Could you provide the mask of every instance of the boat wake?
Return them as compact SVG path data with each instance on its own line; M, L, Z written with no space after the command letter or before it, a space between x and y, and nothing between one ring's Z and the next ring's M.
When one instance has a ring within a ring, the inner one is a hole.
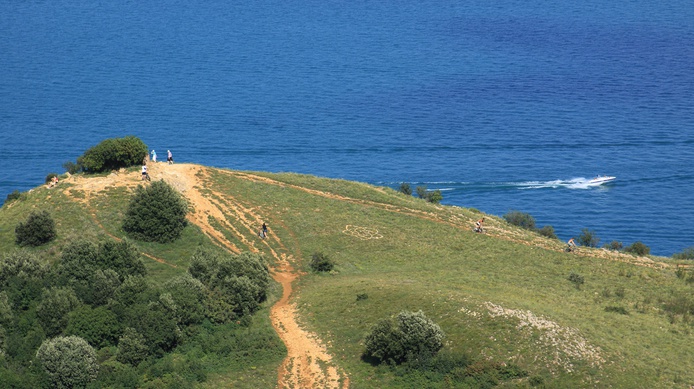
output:
M555 188L582 189L590 189L602 186L612 181L613 179L606 180L604 179L593 179L581 177L566 180L538 181L533 181L519 182L515 184L519 189L532 189Z

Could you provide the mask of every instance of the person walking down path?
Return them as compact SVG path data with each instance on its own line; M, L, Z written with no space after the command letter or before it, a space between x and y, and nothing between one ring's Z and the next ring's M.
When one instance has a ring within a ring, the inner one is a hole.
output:
M173 160L172 153L170 150L167 150L167 160L168 164L173 164Z
M265 222L263 222L262 227L262 231L264 236L267 236L267 232L268 232L267 226Z
M152 161L153 162L157 163L157 156L155 151L154 148L151 152L152 158L151 157Z

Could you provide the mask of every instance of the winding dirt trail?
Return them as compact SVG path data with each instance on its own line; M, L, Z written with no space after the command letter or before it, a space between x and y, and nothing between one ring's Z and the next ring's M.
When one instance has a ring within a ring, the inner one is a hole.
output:
M244 245L243 249L255 252L259 251L258 245L263 245L263 249L274 257L277 265L271 269L272 278L283 286L283 295L271 308L271 322L286 346L288 353L278 372L278 387L290 389L307 388L320 388L343 389L349 388L349 379L343 370L336 366L320 339L300 326L297 319L296 306L291 302L293 282L299 275L293 264L293 255L273 233L264 240L255 239L256 229L265 219L252 208L248 208L228 194L214 191L211 185L204 185L210 168L192 164L169 164L161 163L149 163L148 170L153 180L162 179L183 194L189 202L190 210L187 219L196 225L215 243L234 253L240 253L242 249L227 239L225 233L231 235ZM103 229L91 207L91 200L109 187L125 187L133 189L142 183L139 172L127 172L123 170L104 177L93 177L73 176L62 181L71 185L63 190L65 194L89 207L96 224ZM174 267L161 259L145 254L149 258ZM228 222L231 217L236 223Z
M266 219L252 207L228 194L215 191L212 185L208 183L210 168L193 164L168 164L160 162L148 166L153 180L163 179L186 197L190 205L189 220L200 228L212 241L231 252L239 253L243 250L258 252L261 248L272 255L276 264L271 270L272 278L283 286L283 295L271 308L271 318L273 326L286 346L288 354L278 370L278 388L320 388L345 389L349 387L350 381L346 373L335 364L320 339L300 326L297 320L296 306L291 301L293 283L300 275L294 265L294 256L302 254L291 252L275 234L271 234L264 240L257 238L257 229ZM241 179L296 189L318 196L375 207L469 230L474 220L463 215L448 215L353 198L285 183L249 173L224 170L215 170ZM96 224L102 228L91 205L91 200L102 191L110 187L125 187L133 189L142 183L139 172L119 171L104 177L92 177L74 176L63 181L72 185L64 189L64 193L89 207ZM538 237L529 240L527 236L509 229L490 220L486 230L488 235L526 245L561 251L563 247L562 243ZM627 254L598 249L585 249L578 255L596 257L647 267L658 268L675 267L671 264L655 261L646 257L636 257ZM159 258L148 255L152 259L174 267ZM233 236L237 244L230 242L226 236ZM294 234L285 226L289 236Z

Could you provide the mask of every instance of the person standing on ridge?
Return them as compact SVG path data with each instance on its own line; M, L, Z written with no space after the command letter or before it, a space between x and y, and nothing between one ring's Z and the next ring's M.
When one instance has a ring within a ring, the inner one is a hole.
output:
M152 162L157 162L156 160L157 156L155 151L154 148L151 152L152 158Z
M170 150L167 150L167 160L168 164L173 164L173 159L172 154Z

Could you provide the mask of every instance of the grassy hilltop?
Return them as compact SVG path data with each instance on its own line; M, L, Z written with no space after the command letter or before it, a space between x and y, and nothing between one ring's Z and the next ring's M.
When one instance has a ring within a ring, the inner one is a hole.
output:
M182 237L171 244L132 242L142 254L151 281L160 284L186 271L196 247L217 245L231 252L262 252L277 280L287 273L296 275L290 300L300 326L319 339L339 375L328 387L376 388L427 387L556 387L684 388L694 385L694 355L691 351L694 276L671 259L637 256L582 247L580 253L563 253L563 243L510 225L503 220L472 209L437 205L383 187L304 175L233 171L186 164L167 165L160 162L149 169L153 180L163 179L186 196L191 211ZM56 222L57 239L32 251L54 263L60 260L61 251L75 237L98 241L127 238L121 228L128 201L139 181L139 170L132 168L106 175L76 176L61 180L56 188L38 187L0 208L0 252L16 250L14 228L34 210L47 210ZM282 364L285 351L271 324L272 307L282 296L281 286L275 283L262 309L253 315L252 326L227 328L237 338L264 339L271 351L258 344L248 346L252 352L213 356L182 342L169 358L174 367L179 360L197 356L206 375L194 387L300 387L299 381L281 377L281 371L297 372ZM422 311L446 333L440 361L451 361L453 368L374 365L363 360L364 339L376 322L403 311ZM314 253L322 253L336 264L330 273L313 273L308 265ZM487 233L475 234L471 226L482 216L486 217ZM261 223L267 223L270 235L264 240L257 236ZM114 352L99 351L101 364ZM508 366L521 373L510 374Z

